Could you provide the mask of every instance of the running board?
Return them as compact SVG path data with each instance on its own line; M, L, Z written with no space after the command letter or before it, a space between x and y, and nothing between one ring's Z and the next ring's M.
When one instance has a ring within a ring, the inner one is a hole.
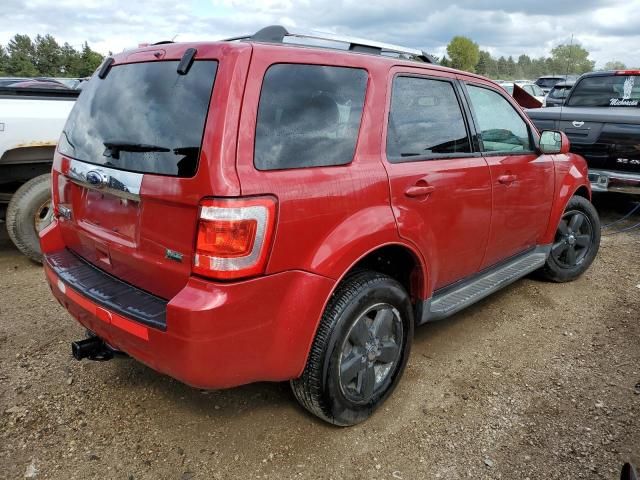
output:
M441 293L436 292L432 298L424 302L420 318L420 324L446 318L499 290L543 266L547 259L551 246L541 246L516 257L488 270L457 286L447 288Z

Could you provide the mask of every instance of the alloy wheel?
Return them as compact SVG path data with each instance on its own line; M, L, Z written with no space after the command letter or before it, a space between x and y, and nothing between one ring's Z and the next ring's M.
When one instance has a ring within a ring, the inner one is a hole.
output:
M586 214L578 210L571 210L564 214L559 224L554 243L552 246L551 254L556 262L563 268L572 268L580 264L586 257L593 243L594 232L591 222Z
M342 345L339 364L339 376L341 389L346 398L355 403L365 403L371 400L378 393L385 390L390 383L401 359L403 340L403 327L400 314L396 308L388 304L378 304L371 307L358 317L351 327Z

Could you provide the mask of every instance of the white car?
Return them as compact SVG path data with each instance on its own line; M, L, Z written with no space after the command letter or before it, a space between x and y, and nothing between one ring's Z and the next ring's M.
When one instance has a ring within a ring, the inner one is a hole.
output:
M527 93L535 98L542 103L543 108L546 103L546 96L543 90L533 82L525 82L517 81L515 82L501 82L500 84L509 94L513 95L514 83L518 85L520 88L524 89Z

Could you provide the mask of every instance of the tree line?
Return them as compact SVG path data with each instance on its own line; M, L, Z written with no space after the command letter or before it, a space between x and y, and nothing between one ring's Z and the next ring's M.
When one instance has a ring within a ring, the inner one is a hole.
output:
M66 42L61 45L49 34L36 36L33 40L27 35L16 34L6 46L0 45L0 76L23 77L89 77L103 61L103 56L99 53L92 50L86 42L82 46L81 50L77 50Z
M515 59L511 56L495 58L487 51L480 49L477 43L466 37L456 35L447 46L447 54L439 61L442 65L476 73L496 79L535 79L544 75L564 74L577 75L594 70L595 62L589 59L589 51L578 44L561 44L551 50L551 56L534 58L524 54ZM604 70L626 69L624 63L617 61L610 61L604 66Z

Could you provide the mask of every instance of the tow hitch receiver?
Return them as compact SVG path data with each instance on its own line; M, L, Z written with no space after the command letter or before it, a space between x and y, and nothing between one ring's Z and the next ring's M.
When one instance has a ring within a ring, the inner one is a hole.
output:
M106 344L103 340L98 337L94 336L83 340L75 341L71 343L73 357L77 360L81 360L85 358L96 361L104 361L112 359L117 352Z

